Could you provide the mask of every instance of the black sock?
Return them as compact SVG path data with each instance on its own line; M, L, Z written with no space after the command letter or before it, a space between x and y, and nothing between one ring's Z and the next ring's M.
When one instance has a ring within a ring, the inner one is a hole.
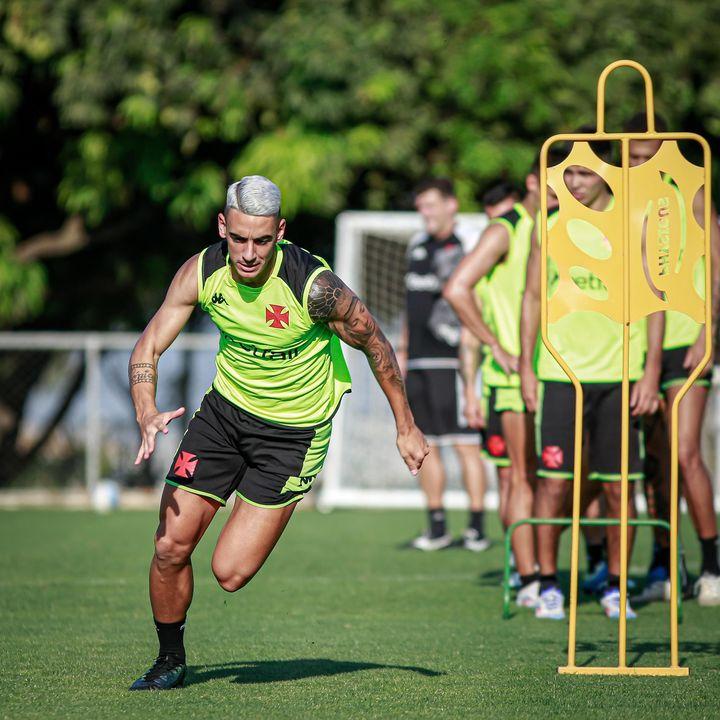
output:
M428 510L430 526L430 534L432 538L436 538L445 534L446 530L445 510L442 507L440 508L430 509Z
M604 559L604 542L596 544L591 544L586 541L586 553L589 572L593 572Z
M484 537L484 512L481 510L477 511L471 511L469 518L469 523L468 527L476 530L480 537Z
M612 588L619 589L620 583L620 579L618 575L608 574L607 582L607 586L609 589Z
M669 573L670 557L670 550L669 546L662 546L658 544L654 544L653 556L650 567L651 570L660 567L665 568Z
M716 575L720 575L720 569L718 561L718 555L717 546L718 536L700 540L702 556L702 563L701 572Z
M160 645L159 656L171 655L178 658L184 663L186 658L183 638L185 626L185 619L181 621L173 623L162 623L154 620Z
M533 573L528 575L520 575L521 587L525 588L524 587L538 580L538 573Z
M539 575L540 585L540 592L543 592L548 589L552 587L558 587L558 583L556 574L551 574L545 575L541 574Z

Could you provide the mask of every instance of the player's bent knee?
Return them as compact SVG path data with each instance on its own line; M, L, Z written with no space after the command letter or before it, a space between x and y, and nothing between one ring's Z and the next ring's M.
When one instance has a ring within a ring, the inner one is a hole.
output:
M192 553L192 546L185 543L181 543L166 535L161 536L155 535L155 557L160 566L183 565L187 563Z
M227 569L213 565L213 572L220 587L227 592L236 592L242 588L250 582L254 576L256 572L251 572L240 569Z

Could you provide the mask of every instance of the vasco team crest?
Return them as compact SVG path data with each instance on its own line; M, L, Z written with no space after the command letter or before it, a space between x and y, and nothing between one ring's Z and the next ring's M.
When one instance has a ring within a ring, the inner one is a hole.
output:
M289 310L284 306L271 304L266 307L266 321L271 328L284 329L288 327L290 322L289 315Z

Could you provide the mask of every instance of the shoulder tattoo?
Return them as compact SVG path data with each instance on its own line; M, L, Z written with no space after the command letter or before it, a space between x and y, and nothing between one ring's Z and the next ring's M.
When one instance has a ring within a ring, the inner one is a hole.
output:
M337 317L338 304L344 297L348 290L344 283L332 271L324 271L316 277L311 286L308 298L308 311L311 318L314 322L326 322Z

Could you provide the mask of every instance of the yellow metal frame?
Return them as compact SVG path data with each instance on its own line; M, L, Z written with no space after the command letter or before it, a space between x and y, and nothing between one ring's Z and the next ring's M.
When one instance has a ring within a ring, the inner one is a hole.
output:
M560 201L558 218L552 229L548 229L547 192L541 192L541 333L543 342L576 388L570 601L567 664L557 670L562 674L688 676L689 669L678 664L678 404L707 364L712 353L710 218L711 198L710 147L703 137L692 133L656 133L652 81L645 67L631 60L621 60L606 66L598 80L596 133L553 135L542 146L540 166L540 188L553 187ZM626 613L628 558L629 370L630 324L655 311L678 310L705 324L706 353L680 389L671 409L671 540L670 665L666 667L631 667L627 665L627 622ZM623 325L621 481L621 541L620 608L617 667L576 666L576 650L581 484L583 395L581 383L549 339L548 324L578 309L599 312ZM605 133L605 86L608 76L619 67L635 68L644 80L648 127L645 133ZM591 211L573 198L562 179L565 167L576 164L583 165L603 176L616 198L612 210L604 212ZM566 219L587 219L601 230L613 249L610 257L603 261L589 256L567 240ZM606 300L595 300L582 293L570 279L569 268L580 263L603 280L609 292ZM686 204L686 226L678 248L675 235L660 230L658 211L651 215L650 207L679 213L681 202ZM633 140L661 140L661 148L651 160L631 169L629 165L629 142ZM622 167L605 163L590 150L589 141L621 141ZM676 144L678 140L694 140L702 146L704 162L702 169L685 160ZM561 164L547 168L548 149L556 142L573 142L572 151ZM705 300L692 290L692 274L696 260L705 254ZM552 298L548 298L548 244L552 243L552 259L558 265L559 282ZM703 230L694 219L692 201L700 187L704 186L705 213ZM676 188L670 193L660 173L671 169ZM647 263L648 255L658 259L658 263ZM667 205L660 206L658 191Z

